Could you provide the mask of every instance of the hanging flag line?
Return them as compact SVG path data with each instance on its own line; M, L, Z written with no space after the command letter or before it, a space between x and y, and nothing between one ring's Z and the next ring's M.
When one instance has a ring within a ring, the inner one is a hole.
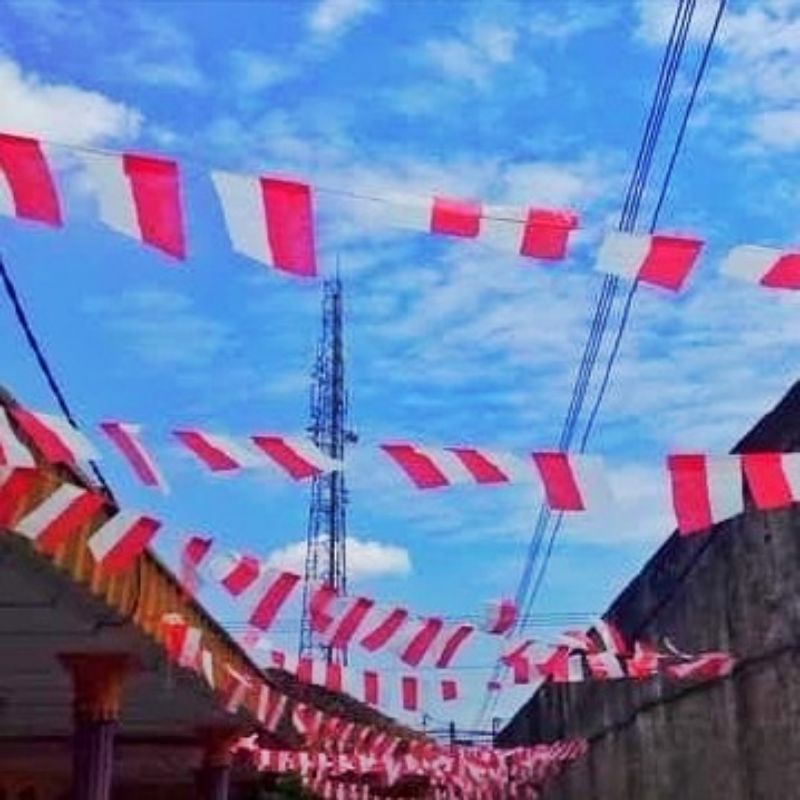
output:
M576 512L605 510L614 502L600 457L557 451L536 451L525 455L466 446L434 447L408 443L379 444L375 449L415 487L422 490L441 489L457 485L503 485L517 483L540 483L548 507L555 511ZM800 453L765 452L727 455L669 454L665 461L678 531L683 535L701 532L744 511L743 482L756 509L767 511L787 507L800 500ZM276 435L226 436L193 429L174 430L175 439L212 473L227 473L250 469L274 469L291 480L302 481L335 470L347 470L347 463L331 458L307 438ZM31 442L49 463L76 466L80 461L99 460L97 450L85 435L73 428L65 418L16 406L8 411L0 408L0 466L28 468L36 462L26 442ZM106 420L98 427L143 485L167 492L167 485L155 461L142 440L142 425Z
M330 752L313 746L298 750L278 750L261 748L255 736L245 737L234 744L231 752L247 759L260 772L279 774L293 773L298 775L305 789L324 800L371 800L400 793L406 785L410 795L417 796L421 790L435 800L484 800L495 797L536 798L543 784L553 779L569 764L588 753L588 743L582 739L566 740L526 747L502 749L486 746L441 745L429 740L411 740L387 746L380 740L376 746L358 730L353 735L344 727L348 739L353 741L345 752ZM330 738L336 738L343 729L335 728Z
M318 272L314 194L325 192L369 204L382 204L381 220L391 226L458 238L476 239L522 257L549 260L565 259L571 232L578 228L578 217L573 211L531 208L519 209L439 196L423 198L393 191L377 197L360 191L329 189L282 177L246 175L210 170L210 178L217 194L233 251L243 256L296 277L315 277ZM64 216L49 152L52 147L70 152L82 164L96 197L100 220L111 229L147 245L176 260L185 260L188 253L181 171L176 160L125 152L115 152L56 143L0 132L0 214L54 226L62 226ZM595 270L675 292L680 290L696 265L704 242L692 237L612 231L606 234L598 252ZM747 244L734 247L722 261L721 273L743 281L777 289L800 289L800 252Z

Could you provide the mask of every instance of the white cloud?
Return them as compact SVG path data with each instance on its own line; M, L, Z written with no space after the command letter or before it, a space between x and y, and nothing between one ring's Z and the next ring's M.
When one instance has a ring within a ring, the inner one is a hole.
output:
M308 15L308 27L316 37L330 39L339 36L365 16L378 10L377 0L320 0Z
M537 37L555 40L563 42L572 39L588 32L606 27L618 17L619 9L609 5L598 4L590 5L581 0L571 3L560 3L556 10L542 11L535 13L528 19L529 31Z
M347 537L347 571L349 580L367 579L385 576L408 576L412 569L411 560L407 550L401 547L382 543L372 540L365 540L352 536ZM270 554L268 561L270 566L294 571L303 574L305 565L306 549L306 541L300 541L288 545Z
M293 72L287 63L278 61L259 52L245 49L232 51L230 56L236 88L249 93L263 90L284 82L292 76Z
M800 148L800 106L789 109L780 109L761 112L754 116L751 123L751 131L756 141L766 147L779 150L792 150Z
M459 36L430 39L423 44L422 51L426 60L440 72L449 78L467 83L478 89L487 88L490 79L497 68L507 65L513 60L517 41L517 32L510 28L495 24L480 24L476 22Z
M137 110L112 100L102 94L67 84L48 83L34 73L23 73L19 65L7 58L0 57L0 94L3 98L0 108L0 126L4 130L41 137L72 144L86 144L119 138L130 140L136 138L142 123L142 114Z

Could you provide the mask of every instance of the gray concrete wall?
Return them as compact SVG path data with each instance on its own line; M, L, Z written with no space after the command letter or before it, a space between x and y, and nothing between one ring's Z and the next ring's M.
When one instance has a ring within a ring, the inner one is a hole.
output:
M500 735L500 744L516 744L587 735L591 744L589 755L546 789L546 800L781 800L800 798L800 505L767 514L748 507L746 513L716 527L712 534L686 538L672 536L613 604L608 614L629 637L656 640L665 635L686 651L729 650L740 659L731 677L705 684L669 682L661 678L637 684L631 681L546 687L522 709ZM736 446L736 451L800 450L800 384Z

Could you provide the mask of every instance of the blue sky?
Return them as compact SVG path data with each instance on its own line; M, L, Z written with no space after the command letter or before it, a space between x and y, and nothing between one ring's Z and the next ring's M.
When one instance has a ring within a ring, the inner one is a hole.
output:
M191 424L223 432L301 432L307 423L308 376L318 331L319 284L294 282L231 254L207 172L212 166L296 175L316 185L476 197L488 202L574 207L584 224L567 262L545 266L512 258L480 245L357 225L347 208L321 196L319 242L324 270L340 258L346 289L348 378L354 425L366 444L391 437L440 444L477 443L522 449L554 446L601 278L590 269L602 228L615 223L673 11L666 0L391 3L372 0L320 0L316 2L111 4L18 0L0 8L0 128L78 144L162 153L183 159L191 257L180 267L100 226L80 176L63 160L68 222L57 232L0 219L1 249L80 420L88 425L107 417L144 423L174 490L167 501L140 491L108 450L103 464L122 500L160 513L174 530L206 530L233 546L267 555L304 539L308 498L306 487L258 478L210 479L168 442L169 429ZM536 611L601 611L671 530L660 459L671 448L724 451L797 377L800 307L794 299L734 283L716 274L719 258L735 243L790 246L798 237L800 116L800 1L732 2L661 220L665 230L697 234L708 242L697 273L679 298L643 288L590 450L606 457L618 503L613 513L565 524ZM384 547L352 552L353 588L427 612L475 614L485 599L514 592L538 497L529 487L467 488L420 496L360 455L351 475L350 535ZM1 381L32 407L52 411L53 404L7 308L0 307ZM689 58L694 65L715 3L698 3ZM222 619L241 618L235 606L210 596ZM466 658L466 666L489 665L493 653L482 648ZM287 623L275 635L276 645L292 646L296 637ZM476 694L486 672L463 670ZM471 698L455 714L469 722L476 702ZM523 698L518 692L500 706L506 717Z

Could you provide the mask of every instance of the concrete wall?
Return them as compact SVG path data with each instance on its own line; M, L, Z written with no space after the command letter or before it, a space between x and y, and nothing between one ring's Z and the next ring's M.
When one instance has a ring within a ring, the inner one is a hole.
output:
M687 651L727 649L740 659L732 677L706 684L667 682L660 678L639 684L627 681L546 687L522 709L500 735L500 744L521 744L579 735L590 737L590 754L547 788L543 796L549 800L781 800L800 797L800 505L766 514L749 507L745 514L719 526L709 535L683 538L672 536L613 604L608 615L630 637L656 640L665 635ZM800 450L800 384L737 445L736 451Z

